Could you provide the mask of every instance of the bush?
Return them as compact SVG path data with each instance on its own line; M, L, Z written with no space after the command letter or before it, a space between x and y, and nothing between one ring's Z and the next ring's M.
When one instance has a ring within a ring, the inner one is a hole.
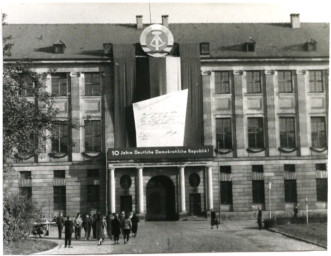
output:
M275 219L266 219L262 222L264 223L264 228L268 229L269 228L274 227L276 223Z
M24 196L19 194L12 194L8 195L4 194L3 203L3 237L5 243L9 243L13 241L23 240L28 237L29 233L32 229L32 225L34 221L39 221L41 214L41 210L33 203Z

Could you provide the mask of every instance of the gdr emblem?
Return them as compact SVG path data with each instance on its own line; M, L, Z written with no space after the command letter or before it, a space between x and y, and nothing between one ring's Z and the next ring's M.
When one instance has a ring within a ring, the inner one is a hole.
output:
M143 50L149 55L153 57L161 57L165 56L170 53L172 49L174 41L173 35L172 34L168 28L162 25L156 24L152 25L151 25L144 29L140 37L140 43Z

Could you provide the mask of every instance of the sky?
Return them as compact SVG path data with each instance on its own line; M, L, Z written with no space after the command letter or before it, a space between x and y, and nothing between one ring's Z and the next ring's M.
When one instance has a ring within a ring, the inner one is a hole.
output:
M169 22L176 23L181 23L208 22L212 23L225 22L290 22L290 13L300 13L300 18L302 22L329 22L330 18L329 9L325 1L316 0L314 1L284 1L280 0L276 1L243 1L210 1L207 3L195 1L181 1L181 3L168 1L163 3L134 1L117 3L110 1L99 1L95 3L83 1L59 1L54 2L18 1L13 0L2 3L2 12L7 14L6 23L135 23L136 15L143 15L144 23L161 23L161 15L165 14L169 15Z

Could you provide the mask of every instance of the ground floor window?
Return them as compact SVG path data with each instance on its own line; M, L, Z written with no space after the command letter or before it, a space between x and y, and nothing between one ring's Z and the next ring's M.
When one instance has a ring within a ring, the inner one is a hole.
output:
M61 211L65 212L66 208L66 187L64 186L55 186L53 187L54 193L54 211Z
M253 180L252 184L253 194L253 203L260 204L264 204L265 202L264 184L264 180Z
M327 202L327 178L320 178L316 179L316 187L317 197L317 201L322 202Z
M27 199L30 200L32 199L32 187L20 187L19 189L19 193L24 196L26 196Z
M297 191L296 180L285 180L285 202L288 203L296 203L297 201Z
M127 213L127 212L131 212L132 210L132 196L130 195L123 195L121 196L120 197L120 209L121 213L123 211Z
M220 182L221 192L221 204L230 205L232 204L232 182L230 181L222 181Z
M99 189L99 185L87 185L87 206L88 210L95 209L99 209L99 200L100 196Z

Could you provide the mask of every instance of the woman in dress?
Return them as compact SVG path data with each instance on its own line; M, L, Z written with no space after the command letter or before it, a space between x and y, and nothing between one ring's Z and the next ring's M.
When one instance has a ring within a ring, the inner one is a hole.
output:
M105 224L103 218L100 214L97 215L96 224L96 237L98 241L98 245L102 245L102 242L105 236L104 235Z
M121 224L118 218L118 214L116 214L115 213L114 218L111 222L112 228L112 236L113 234L115 244L119 244L119 237L121 233Z

